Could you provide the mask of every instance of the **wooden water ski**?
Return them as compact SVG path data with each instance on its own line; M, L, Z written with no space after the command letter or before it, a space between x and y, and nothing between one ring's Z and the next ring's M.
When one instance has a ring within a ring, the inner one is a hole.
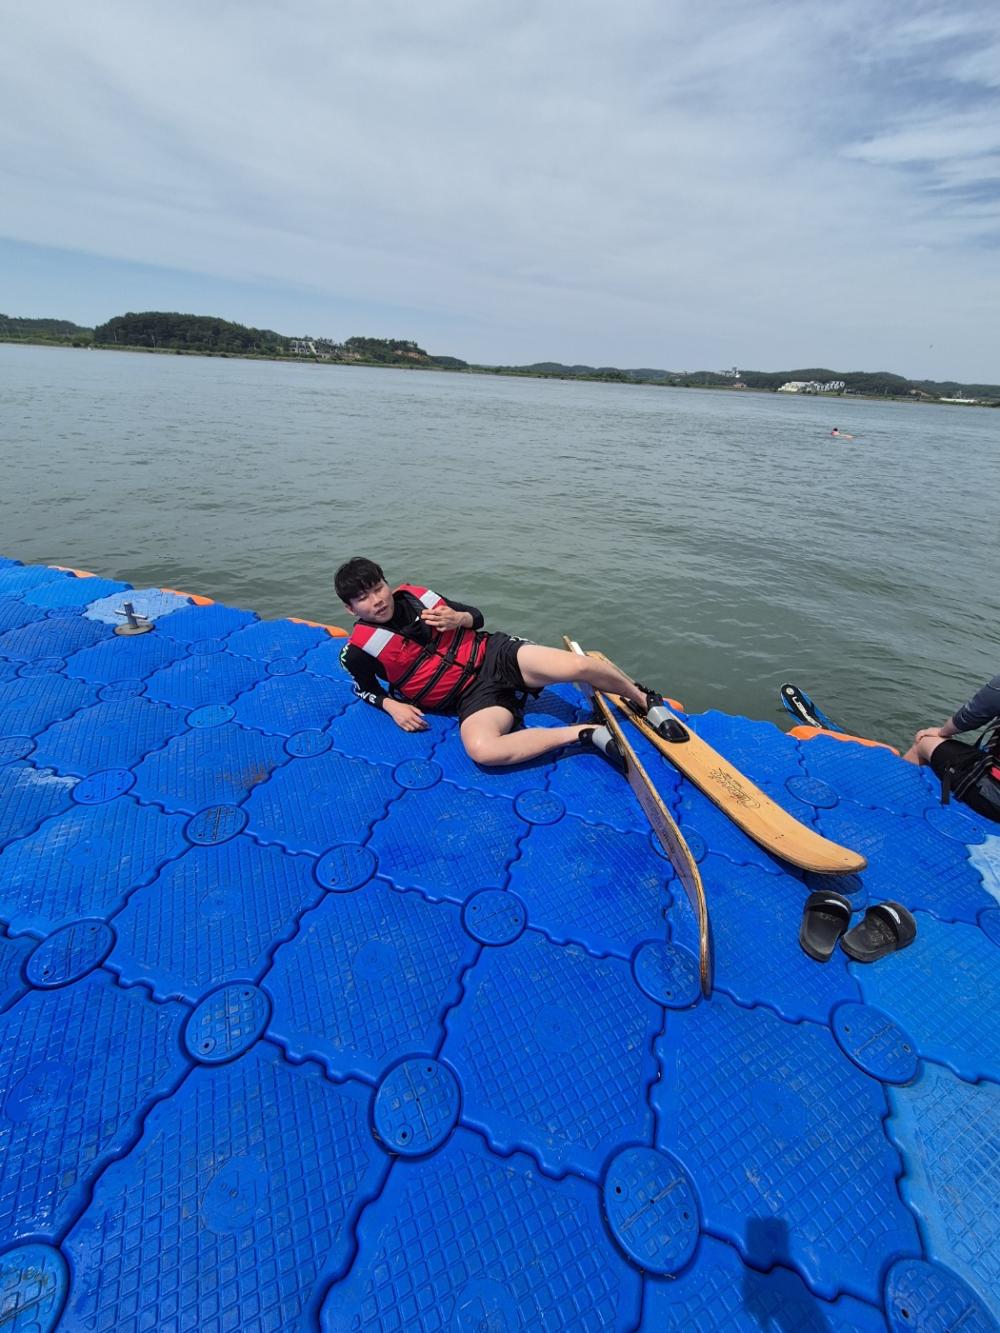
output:
M706 996L711 994L712 984L711 942L707 903L698 866L682 834L628 740L605 696L581 682L580 686L593 700L603 720L620 748L626 764L626 778L685 890L697 920L699 943L699 969L702 992ZM564 635L564 644L571 651L584 656L584 650L573 640Z
M840 875L860 872L868 862L863 855L825 838L793 817L695 733L687 723L676 719L688 736L687 740L676 742L666 741L618 696L610 695L613 702L662 754L722 810L736 825L761 846L778 857L802 869L822 874ZM610 660L604 654L594 651L590 655L606 662Z

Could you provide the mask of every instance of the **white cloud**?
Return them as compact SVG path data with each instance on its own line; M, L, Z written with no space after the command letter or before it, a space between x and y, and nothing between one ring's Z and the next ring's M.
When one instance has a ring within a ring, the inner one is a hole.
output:
M406 306L415 312L410 337L432 329L439 350L491 360L565 359L624 364L884 365L906 371L1000 378L986 349L1000 345L996 321L983 328L983 308L1000 308L1000 277L982 259L1000 229L994 205L968 193L995 187L1000 140L996 101L979 52L998 36L992 9L929 6L893 27L896 7L883 3L682 4L502 3L326 7L303 3L195 5L109 0L92 7L61 2L32 10L7 4L9 62L0 97L0 231L9 238L276 287L329 295L331 333L337 334L340 302ZM947 366L923 360L931 341L952 348ZM921 75L934 92L922 106Z

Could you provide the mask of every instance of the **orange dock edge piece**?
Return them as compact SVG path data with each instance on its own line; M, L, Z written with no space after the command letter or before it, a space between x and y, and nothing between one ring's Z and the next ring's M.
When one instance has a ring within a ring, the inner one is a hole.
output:
M801 740L807 740L820 736L826 736L838 741L854 743L875 748L885 748L894 754L899 755L898 749L886 743L838 732L834 732L827 729L804 725L799 725L790 729L787 734Z
M332 637L340 637L344 638L348 637L348 631L339 626L324 623L300 617L291 616L287 618L295 623L301 623L312 627L325 629Z
M51 568L70 573L77 577L84 578L95 578L99 576L91 571L56 565L52 565Z
M214 599L182 590L171 588L160 588L159 590L165 593L173 594L189 598L195 605L204 606L214 604Z

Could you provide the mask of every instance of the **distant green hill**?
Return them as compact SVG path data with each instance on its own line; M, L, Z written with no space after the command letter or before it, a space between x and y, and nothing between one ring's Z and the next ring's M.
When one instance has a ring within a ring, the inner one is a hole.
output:
M30 318L9 316L0 314L0 339L23 340L37 341L42 340L90 342L93 330L66 320L43 318Z
M353 336L340 343L325 338L293 337L213 317L169 312L148 311L117 316L91 330L66 320L0 315L0 341L49 342L159 351L238 356L286 357L324 362L397 366L461 371L471 369L494 374L713 388L745 388L775 392L788 381L816 382L819 386L842 380L845 393L872 396L923 398L975 398L1000 408L1000 385L912 380L888 371L839 371L817 367L779 371L681 371L541 362L524 365L474 365L453 356L432 356L412 340Z
M732 388L739 384L751 389L775 391L789 381L828 383L842 380L846 393L870 396L911 397L928 396L933 398L959 396L1000 401L1000 386L911 380L888 371L836 371L826 368L811 368L769 372L746 370L735 374L703 370L682 372L651 368L629 369L543 362L519 366L476 367L494 373L682 386Z
M94 328L94 342L99 345L195 352L228 353L238 355L274 355L287 352L291 340L273 331L245 326L215 317L152 311L118 316Z

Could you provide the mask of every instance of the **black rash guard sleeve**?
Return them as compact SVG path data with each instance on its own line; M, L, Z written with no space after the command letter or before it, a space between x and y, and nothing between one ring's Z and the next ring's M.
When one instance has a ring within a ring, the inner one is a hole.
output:
M385 700L391 696L381 683L386 677L378 660L355 645L347 644L341 654L341 663L354 679L354 692L362 700L380 709L384 707ZM472 629L479 630L484 626L484 616L477 608L443 597L444 604L459 612L468 612L472 618ZM398 608L387 628L400 629L412 622L412 611L403 611Z
M984 726L1000 715L1000 675L996 675L988 682L952 716L952 722L958 732L964 732Z

